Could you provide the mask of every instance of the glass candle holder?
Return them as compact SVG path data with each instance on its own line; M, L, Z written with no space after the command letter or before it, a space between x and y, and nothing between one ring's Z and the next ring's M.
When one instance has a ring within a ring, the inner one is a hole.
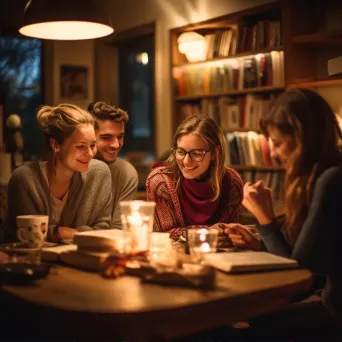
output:
M136 201L124 201L120 202L121 217L122 227L123 225L124 239L123 248L125 253L132 253L145 252L149 251L151 242L151 236L153 229L154 220L155 202L140 201L134 200Z
M177 254L172 245L173 241L169 238L169 233L153 232L152 234L151 245L149 255L149 259L152 265L153 266L159 268L176 268L177 264Z
M204 254L211 253L215 253L217 249L218 237L218 230L214 229L209 229L199 226L191 228L188 228L187 233L188 241L187 241L189 248L190 255L195 257L200 262L203 260Z

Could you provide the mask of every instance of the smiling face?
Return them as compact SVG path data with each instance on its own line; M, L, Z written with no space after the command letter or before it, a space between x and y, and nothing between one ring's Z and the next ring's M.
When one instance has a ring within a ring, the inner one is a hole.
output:
M190 158L189 154L186 154L183 160L177 160L178 167L179 167L185 179L198 179L202 177L206 173L209 168L211 161L212 156L212 152L210 151L205 154L205 155L202 161L198 162ZM199 154L209 149L209 145L206 141L196 134L190 133L181 136L177 142L177 148L187 151L193 151L195 154L197 149Z
M123 145L125 129L124 128L124 121L117 122L110 120L97 120L98 128L96 131L96 136L97 140L96 145L98 153L97 152L97 157L107 163L110 163L115 161L122 146Z
M278 157L286 168L288 159L295 149L295 145L294 140L292 136L287 134L283 134L276 126L269 124L267 128L271 144L270 143L271 149L271 157Z
M88 170L91 159L95 156L96 152L96 141L94 127L89 124L80 124L74 131L70 136L65 139L61 145L59 145L59 152L57 155L57 168L65 171L80 172L85 172Z

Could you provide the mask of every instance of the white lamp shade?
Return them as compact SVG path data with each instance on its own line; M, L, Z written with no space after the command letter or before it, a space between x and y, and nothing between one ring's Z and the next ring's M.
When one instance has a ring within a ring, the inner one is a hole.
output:
M178 43L178 48L179 52L185 54L188 61L193 62L205 60L206 56L206 42L205 37L201 35L196 32L184 32L179 36L177 41Z
M101 8L99 2L92 1L70 0L62 0L44 1L32 0L27 3L24 14L24 24L18 31L23 35L40 39L63 40L78 40L100 38L111 34L114 32L109 15L104 13Z

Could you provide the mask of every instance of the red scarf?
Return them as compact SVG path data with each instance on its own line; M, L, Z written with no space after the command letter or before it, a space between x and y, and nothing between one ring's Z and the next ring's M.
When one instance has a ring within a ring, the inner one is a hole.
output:
M178 192L180 204L183 211L184 218L187 225L211 225L218 222L225 208L229 190L229 175L225 172L222 183L220 197L214 201L210 201L214 196L214 190L209 181L201 181L193 179L182 179L179 185Z

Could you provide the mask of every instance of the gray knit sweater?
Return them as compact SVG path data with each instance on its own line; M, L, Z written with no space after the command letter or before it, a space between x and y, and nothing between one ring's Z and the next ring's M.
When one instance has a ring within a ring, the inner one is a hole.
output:
M112 204L111 183L111 175L108 166L103 162L96 160L92 160L89 167L88 171L84 173L75 172L71 181L68 198L61 214L59 225L77 229L79 231L83 231L95 229L107 229L110 225ZM30 214L50 215L52 206L49 188L38 162L32 162L20 167L14 171L9 183L8 190L8 211L7 216L1 228L1 232L4 236L4 241L12 241L16 240L16 216ZM48 240L52 235L52 227L49 225Z
M120 213L120 208L119 204L121 200L122 201L134 200L136 196L138 185L138 175L136 170L133 165L123 159L117 158L115 162L108 164L111 173L112 179L112 190L113 204L112 211L111 228L122 229Z

